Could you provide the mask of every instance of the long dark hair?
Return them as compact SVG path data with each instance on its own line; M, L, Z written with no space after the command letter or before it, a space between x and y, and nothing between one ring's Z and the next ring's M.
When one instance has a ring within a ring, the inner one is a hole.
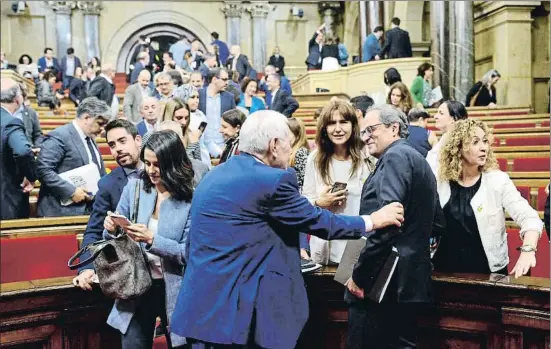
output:
M141 161L145 163L144 154L146 149L153 151L157 158L159 165L161 182L174 199L191 202L193 194L193 188L194 172L190 161L186 153L185 147L177 133L171 130L154 131L142 147L140 157ZM144 183L144 190L149 193L153 186L148 174L143 170L141 177Z
M384 81L387 86L390 86L397 82L401 82L402 81L400 73L394 68L388 68L384 73Z
M461 102L453 100L449 100L444 102L446 105L448 109L450 116L456 121L466 119L468 118L468 112L465 106Z

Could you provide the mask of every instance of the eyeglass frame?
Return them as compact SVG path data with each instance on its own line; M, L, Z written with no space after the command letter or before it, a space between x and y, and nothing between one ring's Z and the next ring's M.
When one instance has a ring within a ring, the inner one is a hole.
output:
M383 123L379 123L377 124L371 125L364 128L365 129L360 130L360 137L369 136L380 126L385 124Z

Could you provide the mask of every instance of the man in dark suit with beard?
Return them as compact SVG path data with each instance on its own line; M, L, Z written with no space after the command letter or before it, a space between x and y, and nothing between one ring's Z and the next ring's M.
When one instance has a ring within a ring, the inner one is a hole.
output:
M401 22L399 18L396 17L391 20L392 25L392 29L388 30L386 34L385 44L382 50L381 49L380 57L383 57L386 53L389 59L398 58L403 58L412 57L412 48L410 38L408 32L403 30L399 27Z
M272 95L272 99L270 107L270 110L274 110L281 113L287 117L290 118L293 114L299 107L299 103L286 91L280 88L281 81L281 77L277 74L272 74L267 77L266 83Z
M387 227L368 235L365 245L354 268L352 276L347 283L345 299L349 305L349 328L346 348L372 348L376 349L401 348L415 348L417 329L417 315L431 299L431 268L429 244L438 204L435 178L425 158L407 143L406 139L408 135L407 118L400 110L388 105L381 105L369 109L364 119L360 120L362 140L366 143L370 154L378 159L376 169L364 185L361 198L360 215L369 214L391 202L399 202L404 206L405 220L402 227ZM367 297L383 265L388 258L394 246L400 256L381 304Z

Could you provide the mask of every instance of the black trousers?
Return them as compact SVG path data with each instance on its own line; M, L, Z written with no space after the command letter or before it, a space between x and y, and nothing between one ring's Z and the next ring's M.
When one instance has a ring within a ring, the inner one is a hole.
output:
M416 348L418 324L417 323L417 315L423 311L427 304L410 303L412 304L379 304L369 300L360 303L356 303L349 305L349 322L346 347L348 349L395 349Z

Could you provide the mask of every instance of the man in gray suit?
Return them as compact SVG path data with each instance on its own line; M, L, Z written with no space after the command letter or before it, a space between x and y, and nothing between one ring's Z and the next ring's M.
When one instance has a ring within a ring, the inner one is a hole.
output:
M0 104L1 102L0 115L0 134L1 138L0 145L0 191L2 194L2 199L0 209L0 220L10 219L25 218L29 217L29 193L33 188L33 184L35 180L34 161L34 155L25 134L25 129L22 121L11 115L19 108L23 101L21 91L15 80L3 78L1 81Z
M37 172L41 185L38 201L38 217L72 216L90 213L94 198L83 188L77 187L61 178L58 174L90 164L96 164L101 176L105 175L105 167L94 139L101 133L110 116L110 108L107 103L94 97L88 97L81 102L77 108L76 117L72 122L57 128L48 134L42 144L42 148L38 157ZM66 206L60 203L68 200L73 202Z
M144 97L152 96L153 92L149 86L151 75L149 71L144 69L140 73L138 77L137 82L128 87L125 92L124 102L123 109L124 116L135 125L142 121L142 117L140 109Z

